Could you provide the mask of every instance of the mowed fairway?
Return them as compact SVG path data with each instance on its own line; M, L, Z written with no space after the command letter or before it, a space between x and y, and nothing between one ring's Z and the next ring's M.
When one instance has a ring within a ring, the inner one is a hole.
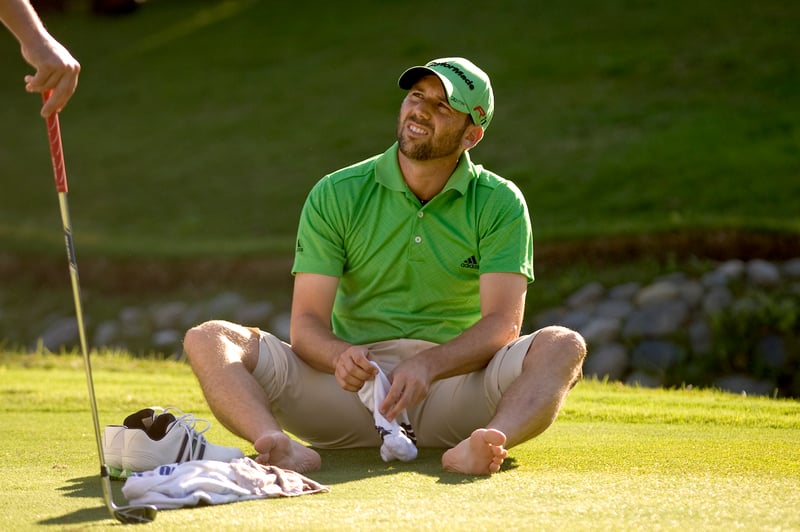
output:
M309 476L332 487L330 493L164 512L148 528L170 530L373 530L377 527L408 527L424 530L628 530L641 529L726 530L797 530L800 526L800 403L694 390L649 390L585 380L574 389L557 423L540 437L514 449L502 472L487 479L442 473L439 463L440 450L424 449L412 463L382 463L376 449L323 452L323 469ZM100 529L117 525L103 507L82 360L74 356L4 355L0 367L0 388L3 425L0 515L6 530L26 530L40 525L55 529ZM105 354L95 358L94 371L102 424L119 423L130 412L149 405L175 405L214 422L207 436L214 443L241 446L247 455L253 449L223 429L210 415L188 367L182 363L140 360ZM120 504L120 483L113 483Z

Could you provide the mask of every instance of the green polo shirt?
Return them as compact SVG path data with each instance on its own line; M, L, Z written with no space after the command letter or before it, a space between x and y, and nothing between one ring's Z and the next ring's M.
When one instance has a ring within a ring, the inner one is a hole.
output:
M396 143L384 153L326 176L313 187L304 205L299 225L293 273L304 272L335 276L340 279L332 315L333 332L339 337L356 344L399 338L411 338L443 343L455 337L480 319L479 275L488 272L510 272L522 274L533 282L533 248L530 218L523 195L514 184L471 162L466 151L443 190L423 206L407 186L400 171Z

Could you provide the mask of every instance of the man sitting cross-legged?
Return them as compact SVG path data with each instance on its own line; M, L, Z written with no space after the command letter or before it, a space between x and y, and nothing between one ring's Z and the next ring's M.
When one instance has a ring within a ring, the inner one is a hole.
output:
M379 411L389 422L406 412L419 446L447 448L441 459L444 470L480 476L499 471L509 449L540 434L554 421L570 388L579 379L586 346L579 333L554 325L520 337L527 286L533 279L531 222L525 200L516 185L472 162L468 151L481 140L494 112L494 97L487 74L464 58L443 58L404 71L398 85L407 91L400 108L396 142L384 153L325 176L310 192L300 218L293 271L295 276L289 344L264 331L222 321L209 321L187 331L184 349L215 417L233 432L253 443L260 462L302 472L317 470L322 462L315 449L382 446L373 416L356 393L378 373L373 360L392 382ZM287 431L308 443L311 448L287 436Z

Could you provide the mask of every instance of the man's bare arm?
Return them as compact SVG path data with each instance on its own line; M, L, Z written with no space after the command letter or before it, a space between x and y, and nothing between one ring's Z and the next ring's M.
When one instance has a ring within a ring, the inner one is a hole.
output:
M390 375L392 386L380 410L387 419L392 419L401 411L418 403L427 395L430 385L436 380L478 370L486 366L496 352L519 336L522 321L528 280L522 275L510 273L489 273L481 276L480 285L481 311L482 317L477 323L452 340L424 351L398 365Z
M315 369L335 375L340 385L346 390L355 392L360 389L365 381L374 378L377 371L369 362L369 353L366 347L354 345L335 336L331 326L331 314L339 278L320 274L298 273L295 277L291 319L291 338L292 348L298 356Z

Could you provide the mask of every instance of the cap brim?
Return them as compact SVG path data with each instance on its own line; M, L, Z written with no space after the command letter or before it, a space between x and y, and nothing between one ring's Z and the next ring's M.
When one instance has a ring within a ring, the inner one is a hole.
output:
M437 71L425 66L416 66L408 69L402 74L398 81L398 85L405 90L410 90L418 80L425 76L432 75L436 76L440 81L444 89L446 97L453 108L460 112L468 113L468 110L463 109L463 105L453 101L454 92L456 92L451 81L446 77Z
M421 66L416 66L408 69L401 75L398 81L399 87L405 90L409 90L421 78L428 75L438 75L435 71L427 67Z

